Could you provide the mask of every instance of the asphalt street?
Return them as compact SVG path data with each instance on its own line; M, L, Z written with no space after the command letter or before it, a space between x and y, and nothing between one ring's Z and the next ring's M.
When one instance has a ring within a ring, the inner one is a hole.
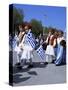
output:
M16 86L23 86L28 85L26 86L31 85L42 85L51 84L55 84L66 83L66 65L59 66L55 66L55 64L51 64L45 65L42 63L39 62L45 62L45 60L41 60L35 51L33 54L34 55L32 60L33 62L34 67L32 68L27 68L28 64L29 66L29 61L27 61L27 62L23 69L22 70L18 70L15 66L15 65L17 61L16 52L13 52L13 85Z

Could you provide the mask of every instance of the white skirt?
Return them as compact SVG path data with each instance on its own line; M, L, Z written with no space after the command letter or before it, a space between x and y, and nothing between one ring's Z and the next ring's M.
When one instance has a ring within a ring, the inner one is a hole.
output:
M16 51L18 55L21 51L22 53L22 51L19 46L16 45L14 49L15 53Z
M23 50L22 54L21 59L28 59L28 60L32 58L33 57L32 50L33 52L33 48L29 45L25 45L23 46Z
M55 54L54 49L52 45L48 45L45 52L46 55L51 55L55 57Z
M51 55L46 55L46 59L45 57L46 62L51 63L54 59L55 58Z

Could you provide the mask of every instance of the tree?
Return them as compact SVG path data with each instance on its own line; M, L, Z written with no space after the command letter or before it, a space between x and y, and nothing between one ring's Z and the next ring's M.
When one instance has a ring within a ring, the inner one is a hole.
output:
M43 30L44 34L48 34L48 27L43 27L44 29Z
M14 24L21 23L22 22L24 18L24 14L23 10L15 8L14 6L13 8L13 20Z
M10 5L9 8L9 34L10 34L14 35L15 33L16 31L17 33L18 25L18 24L23 23L24 18L24 14L23 10L19 9L17 9L14 5Z
M43 33L43 29L41 21L35 20L37 19L32 19L30 22L32 26L32 31L35 36L36 37Z
M17 8L13 6L13 22L14 28L14 32L17 30L18 26L17 25L23 22L24 18L24 14L23 10L19 9L17 9Z

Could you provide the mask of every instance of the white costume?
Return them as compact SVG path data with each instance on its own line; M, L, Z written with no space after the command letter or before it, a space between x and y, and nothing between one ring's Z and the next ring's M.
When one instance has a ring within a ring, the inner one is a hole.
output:
M25 64L26 60L29 60L30 61L30 65L34 64L32 62L33 53L33 49L28 40L27 37L28 34L25 34L21 43L21 44L23 51L21 57L21 66L23 67Z
M55 39L54 38L53 44L52 46L49 42L49 46L48 44L45 52L46 56L46 62L52 62L52 61L55 57L54 47L53 47L56 43ZM53 36L54 35L51 35L49 41L50 42Z
M21 59L28 59L28 60L32 58L32 53L33 49L29 42L27 40L27 34L25 34L21 43L23 50L22 54Z
M16 42L17 40L15 48L14 49L14 50L17 54L17 62L21 62L20 59L21 55L23 51L23 49L22 51L20 47L21 45L22 44L17 45L18 42L19 44L19 38L17 36Z
M55 57L54 49L52 45L48 45L46 50L46 54L51 55Z

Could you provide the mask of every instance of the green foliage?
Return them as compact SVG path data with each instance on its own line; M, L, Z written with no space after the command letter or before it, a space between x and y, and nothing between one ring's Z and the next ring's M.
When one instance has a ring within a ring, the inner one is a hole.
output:
M34 19L33 18L30 22L32 26L32 33L36 36L34 37L38 37L41 33L41 35L47 35L49 30L49 28L54 28L52 27L44 27L42 26L42 22L38 20ZM25 18L24 11L20 9L17 9L17 8L13 6L12 10L10 11L13 11L13 33L17 32L18 28L18 24L20 24L24 22L24 16ZM11 14L10 16L12 16Z
M43 30L44 34L48 34L48 27L43 27L44 29Z
M32 31L33 33L36 37L40 35L40 32L42 34L43 33L43 29L41 21L35 20L37 19L32 19L30 22L32 26Z
M17 27L17 24L22 23L24 18L24 14L23 10L15 8L14 6L13 8L13 19L14 29L18 28Z

